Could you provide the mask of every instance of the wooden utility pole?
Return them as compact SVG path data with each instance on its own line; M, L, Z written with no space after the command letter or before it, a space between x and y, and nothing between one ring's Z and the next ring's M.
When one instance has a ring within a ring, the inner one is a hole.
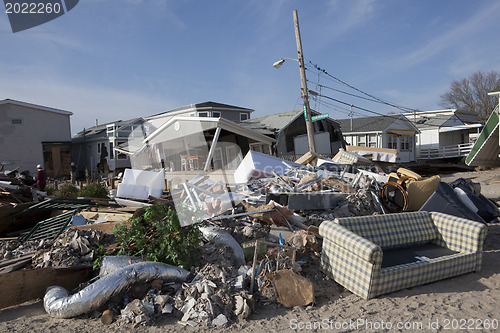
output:
M311 116L307 86L303 53L299 26L298 15L297 10L293 10L293 14L298 55L298 60L299 64L301 80L301 95L302 95L306 126L307 133L309 145L309 150L314 153L316 152L314 137L314 131Z

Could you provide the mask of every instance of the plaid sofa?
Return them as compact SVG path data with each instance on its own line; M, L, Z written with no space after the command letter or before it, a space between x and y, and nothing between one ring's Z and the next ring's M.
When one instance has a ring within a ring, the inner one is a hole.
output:
M487 227L483 224L437 212L410 212L406 213L343 218L323 222L318 230L323 237L323 248L321 258L321 270L353 293L368 299L390 292L474 271L480 271L483 245ZM437 257L411 257L411 250L423 247L430 246L447 253ZM393 256L410 251L410 262L383 267L384 254Z

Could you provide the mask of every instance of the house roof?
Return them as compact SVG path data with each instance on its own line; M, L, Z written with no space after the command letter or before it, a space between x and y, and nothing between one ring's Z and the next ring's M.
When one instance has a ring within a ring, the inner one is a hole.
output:
M452 115L437 115L433 116L429 116L431 117L423 116L417 116L414 120L411 116L410 118L413 123L414 122L415 126L421 130L433 129L437 129L438 128L453 117Z
M461 110L457 110L455 113L456 116L463 122L467 124L477 124L481 123L479 119L478 120L478 115L479 114L468 111Z
M243 121L240 124L244 126L258 130L260 129L270 131L271 134L281 131L297 118L297 117L302 116L303 112L302 110L293 110L289 111L283 112L268 115ZM333 123L338 127L338 125L335 120L328 118L324 119ZM320 113L311 109L311 113L314 115L318 115Z
M3 99L5 100L0 100L0 105L11 104L26 107L38 109L44 111L70 116L74 114L73 113L68 111L63 110L44 106L39 105L20 101L9 99Z
M160 116L167 115L165 114L171 115L175 115L184 113L184 112L197 110L198 111L210 110L221 111L249 112L250 113L255 111L252 109L235 106L226 104L209 101L201 103L193 104L186 106L167 111L152 115L146 118L154 118Z
M191 117L175 116L150 134L149 136L144 139L144 143L154 140L158 140L158 137L162 137L159 141L168 141L164 138L176 138L186 136L200 131L204 131L212 129L219 128L238 134L259 142L270 144L276 140L274 139L262 134L256 132L246 127L234 122L228 120L224 118L202 117ZM174 131L170 130L165 133L166 130L172 127L173 125ZM192 124L197 126L190 125Z
M124 121L120 120L107 123L92 127L84 129L83 131L76 133L73 137L73 139L76 139L85 137L89 137L103 132L107 130L107 126L113 124L119 127L121 127L129 125L137 122L142 120L144 119L139 117Z
M398 119L403 118L408 121L405 116L373 116L375 117L352 118L352 130L351 127L351 119L343 119L337 120L341 127L342 133L344 134L352 132L382 132Z

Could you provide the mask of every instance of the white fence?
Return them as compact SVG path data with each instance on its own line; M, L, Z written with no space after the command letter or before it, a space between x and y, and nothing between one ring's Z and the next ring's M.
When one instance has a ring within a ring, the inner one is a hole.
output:
M473 144L471 143L465 143L467 144L462 144L446 146L439 147L425 148L420 150L418 156L417 160L427 160L447 158L458 157L466 156L471 151Z

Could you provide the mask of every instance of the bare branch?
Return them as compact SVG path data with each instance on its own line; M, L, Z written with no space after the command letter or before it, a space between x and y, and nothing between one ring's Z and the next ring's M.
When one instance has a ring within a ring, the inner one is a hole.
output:
M467 110L477 113L479 118L482 123L485 123L489 116L496 106L497 102L496 97L488 96L488 92L497 90L500 86L500 72L492 71L485 73L480 71L471 75L467 78L452 81L450 85L450 90L441 96L442 106L451 108Z

